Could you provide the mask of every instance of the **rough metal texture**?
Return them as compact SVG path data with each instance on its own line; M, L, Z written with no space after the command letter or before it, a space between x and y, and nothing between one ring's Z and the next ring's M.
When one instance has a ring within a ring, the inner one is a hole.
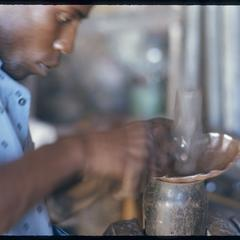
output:
M144 194L144 216L145 230L147 235L206 235L207 225L207 194L203 182L199 182L180 184L157 181L151 181L149 185L148 185Z
M239 224L238 222L238 227L232 222L232 218L225 217L221 215L217 214L218 215L213 215L209 216L208 222L209 222L208 226L207 235L212 236L240 236L240 233ZM133 220L126 220L117 222L110 225L104 233L103 235L114 236L135 236L144 235L144 230L140 228L140 225L138 224L136 219L131 219ZM240 220L240 216L234 216L233 218L236 219Z
M231 219L227 219L227 218L220 215L216 216L216 215L214 216L210 216L209 221L209 225L208 230L210 234L208 235L215 235L222 236L226 235L229 236L238 235L240 234L231 221Z
M210 201L209 204L208 228L210 235L222 236L226 235L227 236L231 236L235 235L240 236L240 209L238 208L234 208L226 207L225 205Z
M125 220L119 221L110 225L106 230L103 235L118 236L142 236L144 235L143 231L140 227L136 218L131 220Z

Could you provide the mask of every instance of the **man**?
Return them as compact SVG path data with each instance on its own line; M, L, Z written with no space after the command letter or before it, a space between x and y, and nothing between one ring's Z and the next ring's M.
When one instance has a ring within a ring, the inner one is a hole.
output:
M31 151L31 140L28 127L28 119L30 99L30 95L26 88L20 84L21 80L32 74L46 75L49 68L56 67L59 63L61 54L67 54L72 51L78 25L89 13L91 6L83 5L4 5L0 9L0 58L2 62L0 77L0 188L1 195L0 200L0 234L20 235L52 235L53 231L47 212L42 200L62 183L80 173L104 176L123 181L124 192L128 193L135 190L144 168L148 165L145 159L152 159L155 152L156 139L163 133L165 123L158 119L150 121L135 122L107 132L93 132L83 135L74 135L60 139L54 144L45 146L35 151Z

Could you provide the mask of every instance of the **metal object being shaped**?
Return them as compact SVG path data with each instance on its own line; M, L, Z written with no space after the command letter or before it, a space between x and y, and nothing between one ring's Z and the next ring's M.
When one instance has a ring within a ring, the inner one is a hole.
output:
M145 230L147 235L207 235L207 218L208 206L207 195L204 184L204 180L213 177L215 177L229 169L236 160L239 154L239 142L227 135L215 133L205 134L205 142L201 157L197 159L195 167L189 175L184 175L178 169L169 167L172 164L172 159L169 159L169 163L165 163L170 165L165 167L159 176L156 175L152 177L144 192L143 211Z
M206 194L204 183L201 181L190 183L172 183L160 181L161 180L152 179L145 191L143 204L144 214L144 220L145 230L147 235L173 235L177 236L182 235L206 235L207 227L207 192Z
M178 172L178 169L167 167L165 167L161 173L161 176L155 176L155 179L167 182L176 183L189 183L197 181L202 181L219 175L229 169L239 158L240 146L239 141L225 134L214 133L204 134L206 142L200 158L197 160L196 167L191 174L187 175L183 175ZM170 159L168 164L167 162L166 165L171 164Z

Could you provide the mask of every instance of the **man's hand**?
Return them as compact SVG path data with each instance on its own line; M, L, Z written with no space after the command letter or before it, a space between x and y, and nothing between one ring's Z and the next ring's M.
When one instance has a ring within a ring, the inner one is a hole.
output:
M166 158L169 147L168 142L172 140L171 135L171 130L172 120L162 118L150 119L152 120L133 122L122 126L122 127L104 132L94 132L85 134L82 140L84 161L83 168L84 174L89 175L93 174L95 175L104 176L121 181L121 188L118 194L119 197L123 197L130 194L134 194L146 175L155 175L161 173L161 169L165 167Z

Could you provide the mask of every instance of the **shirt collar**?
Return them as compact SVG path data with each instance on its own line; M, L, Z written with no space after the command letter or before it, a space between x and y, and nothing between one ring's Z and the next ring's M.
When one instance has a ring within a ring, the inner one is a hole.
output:
M0 68L0 102L2 103L3 107L7 112L10 120L18 136L18 137L24 147L28 132L28 124L29 112L30 108L31 96L29 90L24 86L16 81L6 73Z
M22 93L26 98L30 98L30 93L28 89L26 87L19 83L4 71L2 70L1 65L2 67L2 62L0 58L0 98L4 104L9 97L18 91L22 92Z

